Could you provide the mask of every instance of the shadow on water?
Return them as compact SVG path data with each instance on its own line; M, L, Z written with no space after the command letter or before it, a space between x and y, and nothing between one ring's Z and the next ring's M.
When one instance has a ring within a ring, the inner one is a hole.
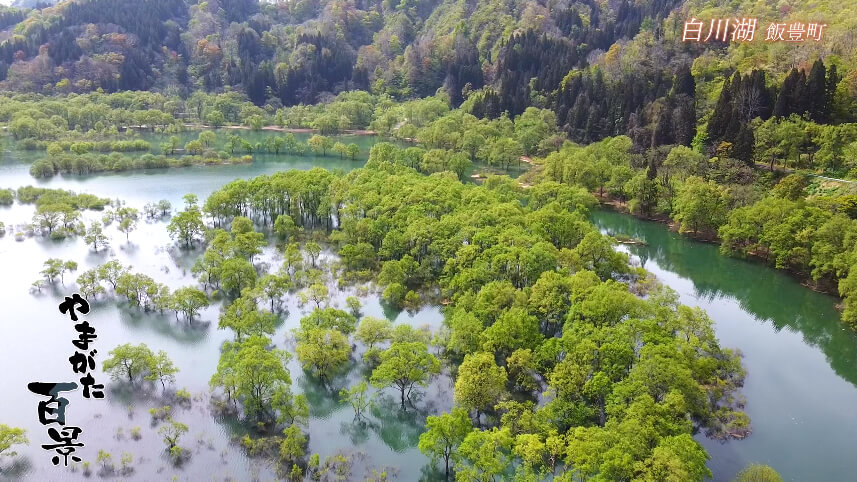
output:
M439 467L432 464L426 464L421 468L419 482L429 482L438 481L453 480L454 476L451 474L449 478L446 477L443 468L439 468Z
M376 430L375 425L377 424L370 420L358 420L356 418L349 422L342 422L340 425L340 433L348 436L352 445L361 445L369 440L371 432Z
M387 319L392 320L396 320L398 316L402 313L403 310L392 305L381 299L379 303L383 314Z
M310 412L310 416L314 418L329 419L334 413L344 409L348 404L340 402L339 395L340 390L348 387L347 378L343 376L334 377L331 381L325 382L309 372L303 371L302 375L299 379L298 384L301 393L306 397ZM349 366L348 371L353 367ZM350 365L354 364L353 360Z
M370 410L377 423L373 423L370 427L386 445L396 452L402 452L417 446L420 436L424 431L426 416L423 412L414 409L406 403L406 409L402 409L399 399L383 392L375 399L375 404Z
M857 335L842 323L838 312L833 307L837 298L811 291L786 274L768 267L760 262L735 259L721 255L717 245L695 242L669 231L659 223L639 220L630 216L604 210L595 210L592 215L593 221L603 232L622 234L647 241L647 245L629 245L629 252L639 258L643 268L650 259L663 269L677 274L692 281L696 297L709 301L722 297L734 298L743 309L760 321L770 320L777 331L784 328L801 334L805 342L821 349L835 373L857 387Z
M28 456L17 456L9 462L9 457L6 457L7 460L0 459L3 463L0 467L0 479L5 480L18 480L22 478L32 470L32 464Z
M160 313L146 312L119 304L119 318L126 327L138 330L150 329L158 334L175 340L185 345L193 345L202 344L208 336L211 322L195 320L190 322L183 319L177 321L175 316L169 312Z

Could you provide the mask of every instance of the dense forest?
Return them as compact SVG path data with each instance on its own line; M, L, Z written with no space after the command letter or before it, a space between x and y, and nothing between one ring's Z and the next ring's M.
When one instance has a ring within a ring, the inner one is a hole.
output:
M305 373L327 385L359 364L362 380L336 394L361 417L368 408L369 388L391 391L402 411L419 407L419 393L438 377L451 377L455 408L427 418L418 447L442 472L459 480L702 480L710 476L707 453L692 435L741 439L751 431L739 391L745 375L738 354L720 346L705 312L680 305L676 294L638 268L586 219L598 203L672 225L679 233L719 244L722 255L753 258L789 272L813 289L841 296L842 320L857 327L857 94L857 19L847 2L787 0L777 3L681 1L311 0L260 2L256 0L84 0L0 6L0 142L14 151L36 153L28 172L37 179L124 170L253 163L255 154L332 157L369 163L346 174L317 168L232 181L203 199L188 194L183 207L153 200L140 210L97 196L37 187L1 186L0 205L33 204L31 231L57 241L80 236L96 253L109 243L104 230L114 222L127 239L140 220L164 221L177 249L194 253L194 285L175 289L113 261L79 274L76 283L86 297L116 300L142 313L170 311L190 322L211 300L224 300L217 327L232 332L209 383L216 410L242 418L251 433L240 442L249 454L274 459L279 476L300 480L336 470L307 452L307 399L294 392L286 363L295 356ZM390 307L414 309L426 304L442 306L443 327L432 333L361 315L357 298L344 311L329 304L331 283L372 285ZM143 345L121 345L103 365L118 382L168 384L177 367ZM752 15L761 19L755 42L681 42L684 20ZM823 40L794 43L761 41L767 22L810 19L828 23ZM294 295L313 308L293 331L294 351L272 348L280 301ZM76 262L51 257L32 288L39 293L78 268ZM179 434L188 431L163 408L151 413L163 425L169 452L180 463ZM527 168L521 177L473 175L482 185L467 182L472 171L486 166L504 172ZM257 259L271 243L285 262L274 271ZM367 153L343 135L380 135ZM0 435L17 445L24 435L0 423ZM264 142L249 142L246 131L269 131ZM101 222L82 223L89 211L105 211ZM162 137L153 143L141 138L141 131Z
M195 4L177 0L87 0L38 9L4 8L0 17L0 78L6 90L55 94L149 90L185 99L198 92L238 94L271 114L283 107L329 103L337 94L358 89L399 102L446 92L448 103L480 118L517 117L530 107L552 110L557 128L574 142L587 143L618 135L628 135L638 151L665 145L688 145L710 156L723 154L745 162L786 160L798 167L815 167L845 176L844 147L857 139L853 125L857 93L856 49L849 31L847 7L835 2L818 2L813 6L789 5L787 20L810 14L829 23L823 42L781 43L744 42L701 44L681 42L682 20L689 16L738 14L726 7L706 8L694 1L619 2L609 8L596 2L423 2L409 3L336 1L260 2L253 0L217 0ZM191 112L189 106L171 103L169 112L182 118ZM752 13L773 18L780 12L756 5Z
M283 364L295 356L307 375L338 389L350 370L366 375L338 393L354 409L357 420L389 390L396 402L389 410L421 410L421 393L443 369L454 373L454 408L448 413L428 416L417 446L444 473L461 481L508 479L523 480L598 478L660 480L669 473L687 481L710 478L706 452L692 435L700 431L715 439L742 438L751 431L739 391L745 377L739 355L720 346L705 312L678 304L676 294L613 249L615 240L598 232L585 216L597 199L585 189L547 181L527 190L506 176L491 177L481 186L463 183L447 171L426 176L405 165L404 151L393 153L378 144L365 167L344 175L317 168L233 181L203 200L187 194L181 207L162 202L145 206L142 213L117 201L52 189L23 187L14 194L19 202L36 204L35 225L46 234L78 224L81 210L102 210L105 216L79 232L92 252L104 251L109 241L103 230L115 222L127 237L139 221L170 216L166 228L175 244L198 255L192 270L197 283L174 289L113 259L77 275L76 288L92 302L114 298L141 315L174 310L177 323L190 323L212 301L224 299L217 326L234 335L224 346L210 383L215 413L233 414L254 429L239 441L251 456L271 459L281 477L291 480L329 480L330 466L307 452L308 395L292 393L292 377ZM442 328L433 332L362 315L357 298L347 300L347 311L332 306L331 278L341 286L371 282L389 305L409 309L446 300ZM148 383L161 387L165 397L179 369L165 352L155 353L142 343L116 346L102 364L115 383L141 390ZM189 427L173 419L188 396L178 389L174 404L149 410L177 465L189 450L179 440ZM271 347L282 300L295 297L310 308L293 332L296 344L293 352ZM71 281L75 260L47 259L35 290ZM273 241L283 260L280 266L259 262L260 253ZM54 205L68 206L64 215L55 219L45 213ZM336 254L335 258L321 259L323 246Z
M857 212L857 125L841 120L841 96L831 87L840 78L834 63L829 69L817 59L808 74L793 70L786 76L782 88L765 87L767 75L758 70L726 78L706 124L686 130L689 146L675 141L682 132L668 126L659 131L670 143L641 145L647 136L619 135L585 145L569 142L553 109L529 106L517 116L479 117L477 102L471 96L457 109L445 91L423 99L397 101L386 94L375 95L364 91L345 91L321 104L274 108L260 107L238 93L207 94L197 91L187 99L150 92L93 93L57 98L40 94L4 94L0 115L17 147L46 153L29 170L34 177L146 168L250 162L253 153L332 155L356 160L361 149L339 135L368 129L401 144L383 143L372 148L375 158L403 163L426 174L450 170L463 180L475 165L507 169L531 162L531 169L520 181L527 185L549 180L585 187L603 200L641 216L675 221L678 230L693 236L723 241L723 254L758 257L778 268L789 270L817 289L845 297L844 320L854 324L854 228ZM241 127L251 130L313 129L316 133L304 143L288 131L259 143L248 142L238 129L219 133L205 131L183 145L175 134L203 125ZM676 73L676 84L685 86L667 95L687 98L695 85L691 72ZM136 136L139 129L157 131L170 137L156 147ZM742 95L747 89L763 93L747 107Z

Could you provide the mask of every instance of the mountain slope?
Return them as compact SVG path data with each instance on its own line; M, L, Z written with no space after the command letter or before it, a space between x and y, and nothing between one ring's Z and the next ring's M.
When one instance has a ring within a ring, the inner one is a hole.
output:
M0 26L7 25L0 40L0 89L52 93L146 89L184 96L195 90L244 92L256 105L279 106L322 102L341 91L359 89L403 99L429 96L444 88L454 106L462 103L476 115L495 117L505 111L514 117L530 106L554 109L561 126L574 141L589 142L611 135L628 134L640 147L670 143L689 144L714 110L724 80L737 71L765 70L764 87L777 91L792 68L808 72L817 58L838 69L833 89L857 95L857 21L846 2L785 0L775 5L746 1L660 0L636 2L625 0L539 1L505 0L303 0L259 3L255 0L214 0L196 3L180 0L74 0L23 15L18 9L0 13ZM758 16L757 40L751 43L682 43L682 22L692 17L703 19ZM822 42L764 42L764 30L770 21L791 22L800 20L828 23Z

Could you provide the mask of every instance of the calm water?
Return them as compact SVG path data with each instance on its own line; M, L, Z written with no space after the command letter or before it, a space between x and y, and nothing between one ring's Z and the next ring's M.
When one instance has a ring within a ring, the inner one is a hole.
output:
M30 222L33 206L0 207L0 218L7 226L7 236L0 238L0 301L5 309L0 324L6 335L0 355L4 395L0 395L0 423L27 429L31 445L17 450L22 456L2 461L6 477L53 481L60 475L83 480L82 472L60 472L50 464L50 454L39 447L50 440L37 418L36 405L40 398L26 390L30 381L66 381L74 378L67 358L74 353L72 324L56 309L63 296L71 293L79 273L113 258L174 288L196 284L189 270L201 250L189 252L175 248L166 231L166 221L140 222L127 243L114 224L105 230L111 239L110 248L94 254L80 239L54 241L38 237L15 241L13 226ZM87 318L98 331L96 380L103 382L110 380L99 369L109 350L122 343L146 343L153 351L165 350L180 369L174 388L187 388L194 396L192 408L174 410L174 418L191 427L179 444L193 452L190 461L177 469L166 459L157 426L152 426L148 409L165 405L158 389L143 395L112 389L103 401L83 399L79 392L68 394L67 424L81 426L82 458L93 462L93 477L98 472L94 462L99 449L110 451L117 468L122 451L134 454L134 472L120 478L142 480L200 480L249 479L256 476L271 481L274 469L264 460L248 458L232 440L246 431L233 419L215 418L209 413L208 382L216 367L222 343L232 337L231 332L217 329L219 302L205 310L193 325L177 321L172 313L154 314L127 308L101 298ZM400 413L394 392L385 389L367 424L354 423L352 407L338 403L338 391L358 381L363 375L358 367L326 388L304 373L294 358L289 365L293 391L307 395L311 409L308 453L318 452L323 458L342 450L357 455L353 476L362 478L370 468L396 467L402 481L432 476L425 457L415 448L427 416L450 409L452 384L447 376L438 377L418 404L419 412ZM229 181L287 169L307 169L314 166L347 170L361 166L366 160L281 156L276 160L260 159L250 165L181 168L155 171L139 171L82 177L58 177L35 183L23 162L8 161L0 167L0 186L13 188L29 184L121 198L138 209L151 200L166 199L180 207L183 194L196 193L201 199ZM392 311L381 305L376 295L362 297L364 315L389 318L399 323L438 328L443 317L437 307L427 307L415 313ZM28 286L40 277L43 261L51 257L77 260L79 270L65 277L65 285L31 294ZM296 296L288 296L274 340L277 347L294 352L290 331L312 308L298 306ZM255 263L274 272L282 263L282 256L271 245ZM354 293L353 288L339 293L331 282L332 305L344 308L344 298ZM141 427L142 439L134 442L129 435L132 427ZM86 212L85 216L96 220L102 213ZM372 143L368 138L359 138L365 147Z
M754 462L771 465L787 480L801 481L818 480L840 481L854 480L857 467L857 336L840 322L833 297L813 292L785 274L755 263L720 256L716 245L693 242L670 231L663 225L608 211L595 211L592 218L602 231L626 234L646 241L649 245L625 247L643 266L679 293L682 303L703 308L715 322L715 330L722 346L741 349L747 374L743 393L747 400L746 411L751 419L753 433L745 440L722 443L697 437L713 457L709 464L718 480L729 480L746 464Z
M29 173L29 162L45 155L39 151L18 151L6 146L6 150L0 161L0 188L15 188L28 185L43 187L69 189L79 192L87 192L110 198L120 197L131 205L141 205L154 200L169 199L174 207L181 206L181 197L187 193L195 193L202 199L226 183L237 178L249 178L288 169L308 169L317 166L332 170L339 169L348 171L365 165L371 146L379 139L373 136L359 136L343 135L336 138L339 142L359 144L360 152L356 160L342 159L338 155L318 156L308 154L303 156L291 155L254 154L254 162L250 164L215 166L200 166L126 171L85 176L56 176L46 179L34 179ZM217 136L216 147L221 150L228 134L235 133L253 143L262 142L266 137L283 134L267 131L229 130L215 130ZM144 132L141 137L151 142L155 151L169 136ZM198 132L177 133L183 143L198 137ZM300 141L306 142L310 134L295 134ZM129 156L140 156L141 152L124 153Z
M831 297L812 292L781 273L756 264L719 256L716 246L695 243L667 231L664 226L601 210L592 215L602 230L644 238L650 245L628 247L644 267L678 292L683 303L704 307L714 320L722 345L742 350L748 374L744 390L754 431L746 440L721 443L699 438L712 456L710 464L717 480L728 480L749 461L772 465L788 480L853 480L857 465L857 336L841 325ZM18 242L9 234L0 239L0 299L5 309L0 321L6 336L0 356L4 368L1 423L27 428L31 444L20 451L10 475L35 480L56 479L58 474L39 445L49 440L36 417L37 397L26 390L28 381L71 380L72 326L55 308L81 271L114 258L175 288L196 283L188 271L198 253L177 250L166 234L165 221L141 222L128 243L113 225L107 229L112 247L96 254L79 240L53 241L37 237ZM122 451L133 453L135 472L122 478L140 480L209 480L214 475L248 481L255 474L270 480L273 469L264 461L248 458L231 440L244 432L234 420L213 418L209 413L208 380L216 369L220 346L232 334L216 328L219 304L206 309L192 327L171 315L145 314L103 301L94 304L89 320L98 330L98 367L113 347L124 342L145 343L154 350L166 350L180 369L175 387L188 389L196 398L191 409L178 409L173 416L191 428L180 444L193 452L189 463L175 469L162 454L163 443L150 423L149 408L163 405L158 390L144 397L111 390L106 401L83 400L79 393L71 393L67 419L83 427L83 459L94 461L98 449L110 450L117 466ZM433 479L416 445L425 415L447 410L451 403L450 379L440 376L419 405L420 413L399 414L389 389L366 426L353 423L351 408L338 403L332 393L362 376L356 368L330 391L305 375L294 360L290 363L294 391L306 393L312 406L309 453L318 452L324 457L344 448L368 454L353 475L362 478L367 467L398 466L400 480ZM0 187L17 187L29 184L121 198L137 209L150 200L168 199L177 207L186 192L204 197L231 180L293 168L306 170L312 166L348 170L361 166L373 138L351 138L364 150L360 162L330 157L258 156L251 165L196 167L33 180L18 153L8 153L0 166ZM77 260L81 267L54 290L34 295L28 290L48 257ZM414 314L386 312L374 295L364 298L364 314L389 317L400 323L438 327L443 315L433 306ZM294 349L287 333L310 308L298 306L292 295L274 340L279 348ZM0 220L9 225L29 222L33 206L0 207ZM260 259L274 270L282 261L271 246ZM130 428L140 426L144 437L139 442L129 439ZM346 291L337 295L332 303L342 306ZM80 472L68 476L82 480ZM108 379L98 371L99 382Z

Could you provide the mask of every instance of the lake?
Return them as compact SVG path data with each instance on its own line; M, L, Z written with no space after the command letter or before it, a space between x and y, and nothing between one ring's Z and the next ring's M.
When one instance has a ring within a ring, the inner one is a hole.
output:
M5 309L0 323L7 336L0 354L0 366L8 367L3 376L5 391L0 422L27 429L31 445L17 449L22 456L6 475L29 480L56 479L57 471L40 445L51 441L36 416L39 397L25 388L30 381L67 381L75 379L67 358L74 353L72 322L56 308L81 272L113 258L173 288L197 284L189 269L202 250L188 252L177 248L167 235L166 221L141 221L127 243L114 224L104 230L111 238L110 248L94 253L80 238L55 241L37 236L16 242L13 226L30 222L34 206L17 204L0 208L0 218L7 226L7 235L0 239L0 258L5 276L0 277L0 299ZM192 451L189 463L175 469L163 453L163 442L150 422L149 408L163 406L159 389L144 395L109 390L105 401L83 399L79 392L68 394L67 424L83 428L81 458L94 462L99 449L110 451L117 468L122 451L134 454L134 473L122 477L140 480L209 480L216 473L219 479L247 480L250 474L269 480L274 477L273 469L265 460L248 458L232 440L245 432L236 419L211 417L207 385L217 366L222 343L233 338L230 331L216 329L221 303L215 302L191 325L171 314L145 313L99 298L86 318L98 331L95 379L102 384L110 380L99 368L111 349L122 343L144 343L154 351L165 350L180 369L174 388L186 388L195 396L191 409L176 409L173 417L191 428L179 444ZM452 384L448 376L437 377L418 404L420 411L399 412L397 393L387 389L366 424L354 423L352 407L338 402L338 389L355 384L363 374L354 369L328 387L305 375L294 357L289 364L293 392L306 394L311 406L308 454L332 455L342 450L355 455L355 477L372 468L396 467L401 480L432 478L427 459L415 448L427 415L445 412L451 407ZM25 185L75 190L123 200L139 210L146 202L167 199L178 209L185 193L196 193L201 200L228 181L289 169L323 168L348 170L362 166L366 160L341 160L337 157L280 156L275 159L257 159L254 164L133 171L92 176L59 176L38 182L28 175L28 165L12 158L0 166L0 186L16 188ZM361 296L363 315L389 318L399 323L438 328L443 318L438 307L426 307L415 313L393 311L381 305L378 295ZM31 294L29 285L40 277L43 262L50 257L79 261L78 271L65 276L65 285ZM284 313L273 339L278 348L295 351L290 332L313 307L300 305L293 294L282 307ZM275 247L269 246L256 262L275 272L284 260ZM332 305L345 309L344 298L355 293L354 289L339 292L331 282ZM367 137L354 139L367 154L372 141ZM132 428L141 427L142 439L134 442L129 435ZM102 213L86 211L84 217L98 220ZM68 477L85 480L80 470Z
M624 247L648 270L680 294L682 303L703 307L715 321L715 330L723 346L742 350L747 374L744 392L754 432L747 439L722 443L697 437L713 457L709 463L716 480L729 480L748 462L771 464L786 480L850 480L857 470L857 418L857 336L840 322L831 297L813 292L786 275L758 264L719 256L716 246L694 242L668 231L665 226L606 211L594 211L593 220L603 231L626 234L645 240L649 245ZM175 388L188 388L195 398L191 409L176 409L175 418L191 428L180 444L193 452L189 463L175 469L162 453L163 444L147 410L162 405L158 389L146 397L111 391L105 401L85 400L77 392L69 395L68 420L82 427L83 459L94 461L99 448L110 451L117 466L122 451L133 453L135 472L122 478L140 480L209 480L215 472L219 478L248 479L248 474L270 480L273 468L262 460L249 458L230 440L244 433L237 421L209 415L208 382L216 367L221 345L232 333L217 329L219 302L204 310L196 323L177 322L173 314L144 314L104 300L94 303L87 319L98 329L96 378L100 383L109 380L99 369L109 350L121 343L146 343L152 350L165 350L180 369ZM35 413L39 398L25 389L29 381L61 381L73 379L67 359L74 351L70 341L74 332L69 320L59 313L57 305L70 288L31 294L28 286L38 278L45 258L77 259L81 267L66 278L67 285L84 270L113 258L174 288L196 283L188 270L199 250L190 253L175 247L165 232L166 221L140 222L127 243L114 224L106 229L112 247L94 254L80 239L57 241L36 237L16 242L10 225L30 222L33 206L0 207L0 220L7 224L7 235L0 239L0 258L5 276L0 277L0 298L6 311L0 321L7 337L0 355L6 390L0 423L26 428L31 442L11 474L32 480L56 478L57 472L39 445L49 440ZM295 359L289 364L293 391L307 394L311 407L309 452L330 455L350 447L366 455L353 474L362 477L369 467L396 466L401 480L432 480L425 457L415 447L426 415L449 409L452 389L449 377L439 377L419 404L420 412L399 413L392 390L387 390L369 425L354 424L351 407L337 402L335 391L357 380L361 374L354 370L332 390L303 375ZM164 169L33 180L17 152L8 152L0 167L0 187L39 186L74 190L124 200L139 210L145 203L167 198L177 209L185 193L196 193L201 200L228 181L289 169L307 169L314 166L347 171L362 165L374 138L353 138L362 148L360 161L333 157L257 155L253 164ZM376 296L363 296L364 314L389 317L401 323L438 327L443 317L436 306L414 313L386 311ZM283 306L288 311L273 338L278 348L294 350L288 333L311 308L298 306L294 295ZM271 245L260 259L274 270L283 260ZM129 429L140 426L144 437L139 441L130 440ZM332 303L342 307L348 291L336 294ZM83 480L80 471L68 476Z
M625 234L645 241L648 245L621 246L662 282L677 291L683 304L702 307L715 322L715 332L722 346L741 350L747 374L743 391L753 431L749 438L723 443L696 436L712 457L709 465L718 480L729 480L748 463L770 464L786 480L853 480L857 471L857 372L857 335L840 321L833 297L811 291L786 274L758 263L720 256L717 245L696 242L669 231L665 225L606 210L596 210L591 218L603 232Z

